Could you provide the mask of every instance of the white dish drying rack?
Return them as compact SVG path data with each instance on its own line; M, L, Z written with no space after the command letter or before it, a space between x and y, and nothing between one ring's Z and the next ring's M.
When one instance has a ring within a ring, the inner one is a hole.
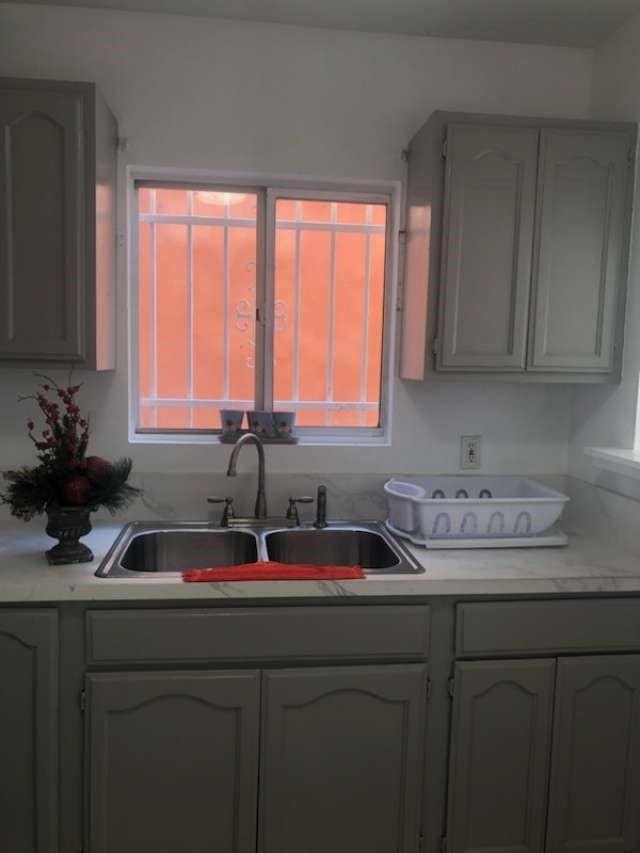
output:
M407 481L397 478L389 480L384 486L389 510L388 526L391 531L415 543L433 547L517 547L567 544L566 536L554 526L570 498L563 494L531 479L505 476L492 477L474 476L441 476L413 479Z

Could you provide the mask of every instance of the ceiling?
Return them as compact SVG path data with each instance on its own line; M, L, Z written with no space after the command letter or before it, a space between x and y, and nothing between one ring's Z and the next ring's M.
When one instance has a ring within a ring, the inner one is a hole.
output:
M17 2L38 2L42 5L62 5L188 15L384 33L407 34L583 47L592 47L604 40L635 12L640 10L640 0L57 0L51 3L41 0L17 0Z

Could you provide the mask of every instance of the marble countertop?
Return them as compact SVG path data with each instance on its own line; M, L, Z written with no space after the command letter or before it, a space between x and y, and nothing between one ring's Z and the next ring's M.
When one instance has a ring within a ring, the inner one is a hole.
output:
M49 567L42 553L53 543L44 533L41 519L25 525L13 520L0 522L0 602L149 601L257 600L328 599L338 597L493 596L529 594L579 594L640 592L640 503L574 480L570 506L560 524L569 537L568 547L471 550L428 550L407 546L426 571L420 575L378 575L361 581L210 583L187 584L160 575L147 579L96 578L94 572L123 525L97 521L93 532L83 540L93 549L95 557L94 563L62 567Z

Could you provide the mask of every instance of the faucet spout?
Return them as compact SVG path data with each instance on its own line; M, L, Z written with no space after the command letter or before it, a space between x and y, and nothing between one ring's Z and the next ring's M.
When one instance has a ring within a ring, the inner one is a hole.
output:
M238 439L233 448L229 460L227 472L227 476L236 476L237 472L237 461L241 448L246 444L254 444L258 454L258 485L254 513L256 518L267 518L267 509L265 489L265 457L263 441L254 433L246 433Z

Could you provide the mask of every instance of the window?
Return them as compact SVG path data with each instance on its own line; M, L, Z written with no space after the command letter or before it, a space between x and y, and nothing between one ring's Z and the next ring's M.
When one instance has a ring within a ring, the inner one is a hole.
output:
M132 398L136 434L212 434L220 431L220 409L294 411L299 435L344 437L383 436L386 416L385 378L388 374L389 248L391 194L266 187L149 181L134 182L133 335Z

